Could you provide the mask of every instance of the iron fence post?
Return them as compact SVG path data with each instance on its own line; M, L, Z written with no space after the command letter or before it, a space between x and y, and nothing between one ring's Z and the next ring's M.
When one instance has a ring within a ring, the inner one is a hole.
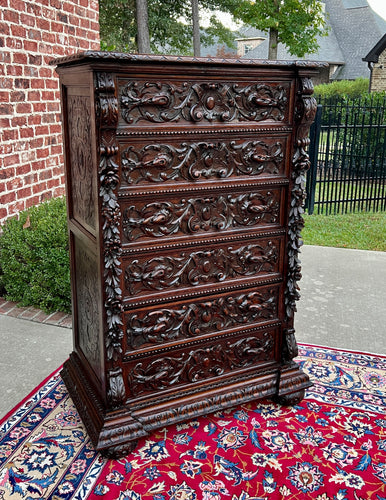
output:
M309 148L310 168L307 174L306 190L307 196L305 204L305 207L310 215L314 212L317 169L319 145L322 113L323 106L318 104L315 119L310 130L310 144Z

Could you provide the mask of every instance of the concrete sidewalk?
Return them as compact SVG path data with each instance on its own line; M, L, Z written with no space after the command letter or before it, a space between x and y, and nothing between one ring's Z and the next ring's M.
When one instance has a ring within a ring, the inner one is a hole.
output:
M386 355L386 252L380 252L313 246L303 246L301 250L302 278L299 284L301 296L295 318L296 337L298 342L369 352Z
M298 343L306 343L382 354L386 354L386 252L371 252L356 250L309 246L303 246L301 255L303 277L300 282L301 294L295 321L296 336ZM47 376L66 360L72 349L72 333L70 329L0 314L0 339L2 347L0 357L0 378L1 382L0 401L0 418L6 414Z
M4 315L0 315L0 340L1 344L0 361L0 378L1 382L0 399L0 418L3 416L25 397L41 382L61 365L67 358L72 349L72 329L50 325Z

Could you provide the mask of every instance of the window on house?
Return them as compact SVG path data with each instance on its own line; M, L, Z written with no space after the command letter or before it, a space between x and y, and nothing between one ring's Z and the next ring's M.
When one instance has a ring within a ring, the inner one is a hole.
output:
M244 54L246 54L252 51L253 50L253 46L249 44L245 44L244 47Z

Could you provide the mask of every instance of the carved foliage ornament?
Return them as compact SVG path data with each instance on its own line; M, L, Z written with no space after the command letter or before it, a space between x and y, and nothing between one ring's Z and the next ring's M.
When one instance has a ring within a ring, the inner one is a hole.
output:
M282 330L284 338L282 353L282 360L288 363L294 358L298 356L298 348L297 343L295 337L295 330L292 328Z
M259 320L271 320L277 316L277 289L270 289L263 292L249 292L236 295L217 298L203 302L192 303L188 305L184 305L179 308L167 308L128 315L127 330L129 346L136 349L144 344L160 344L164 342L197 336L223 330L229 327L244 325Z
M118 105L115 93L115 87L112 75L105 73L96 73L96 109L100 125L99 164L99 171L100 195L102 203L101 213L103 222L102 232L103 236L104 260L105 308L107 327L105 334L105 342L107 359L111 361L117 361L122 353L122 341L123 337L122 322L122 301L120 257L121 253L120 228L121 220L121 214L116 192L119 183L118 168L116 158L118 151L118 146L115 140L115 131L118 121ZM108 371L109 387L108 395L112 404L116 406L123 402L125 395L125 391L122 374L119 369L113 368Z
M297 97L295 118L297 123L297 132L292 163L292 171L291 175L292 179L291 204L289 212L288 234L289 238L288 247L288 255L289 261L286 292L285 290L285 297L286 315L288 319L293 317L293 315L296 310L296 302L300 297L298 283L301 277L301 269L299 255L298 257L300 246L302 245L301 232L304 226L304 221L302 215L305 212L303 208L305 196L305 174L310 165L309 157L306 149L309 144L308 132L315 117L317 106L316 101L313 96L313 87L310 78L301 78L299 82L299 89Z
M279 215L279 203L276 195L269 191L264 193L243 194L191 199L183 199L176 203L161 201L147 204L140 208L132 206L124 210L122 221L124 235L130 241L145 237L158 238L175 234L194 234L207 231L220 231L233 228L253 226L260 223L271 224L277 222Z
M186 383L192 383L214 377L220 376L226 372L251 366L259 361L271 359L273 346L273 333L265 332L261 338L251 337L244 338L233 343L229 342L224 346L219 344L182 353L178 356L172 356L160 358L147 364L139 363L130 370L128 381L131 392L136 395L146 392L164 390L177 384Z
M234 249L230 246L226 249L218 248L211 250L201 250L189 253L182 252L179 257L167 256L162 256L149 259L145 262L134 261L125 269L125 285L131 295L144 290L162 290L183 285L195 286L207 283L221 282L228 278L233 278L239 276L252 276L264 272L273 272L278 261L279 248L272 241L268 241L265 246L251 244Z
M174 84L162 82L143 82L129 81L120 89L120 101L122 118L129 124L134 124L145 121L154 123L175 122L179 121L190 122L207 122L260 121L270 119L276 121L284 121L289 91L289 83L280 84L260 83L250 85L225 83L186 83Z
M176 181L196 181L214 178L216 179L227 178L233 175L243 175L278 174L283 163L284 156L283 152L284 146L282 142L277 141L272 144L262 141L245 141L239 144L235 141L228 142L214 142L182 143L180 147L160 143L147 145L141 148L130 145L122 154L122 175L128 184L135 184L140 182L159 183L171 180Z

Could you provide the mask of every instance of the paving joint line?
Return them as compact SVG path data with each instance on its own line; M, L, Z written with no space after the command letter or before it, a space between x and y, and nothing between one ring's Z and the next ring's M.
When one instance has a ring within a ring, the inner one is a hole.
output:
M13 317L27 321L31 321L48 325L56 326L64 328L72 328L72 315L62 312L45 313L45 312L32 306L28 307L18 306L18 304L1 297L0 298L0 315L3 315ZM51 319L55 317L54 321ZM28 314L34 314L31 316Z

